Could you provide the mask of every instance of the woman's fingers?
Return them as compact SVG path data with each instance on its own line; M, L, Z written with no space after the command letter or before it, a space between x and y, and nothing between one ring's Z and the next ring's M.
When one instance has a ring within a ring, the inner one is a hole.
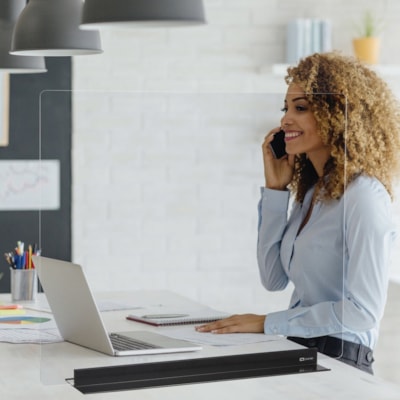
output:
M265 315L247 314L241 315L234 315L231 317L224 319L200 326L196 327L196 330L200 332L223 333L237 333L241 332L254 333L260 333L264 332L264 322L266 317Z

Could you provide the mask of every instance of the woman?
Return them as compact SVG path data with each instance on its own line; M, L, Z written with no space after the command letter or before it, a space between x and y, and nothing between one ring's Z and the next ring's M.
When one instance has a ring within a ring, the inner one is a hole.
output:
M260 194L257 256L261 279L266 290L283 290L290 281L295 285L289 309L264 315L244 314L198 327L197 331L219 333L244 332L264 332L268 334L279 334L308 347L317 347L319 351L372 374L372 350L377 342L379 323L384 311L388 282L389 259L395 236L391 207L394 179L399 169L400 131L400 118L398 102L385 84L373 71L354 60L335 53L313 55L301 60L297 67L289 68L286 80L288 87L280 127L269 132L262 146L266 183ZM281 128L285 133L286 156L275 160L270 147L273 137ZM288 220L287 215L290 194L295 200Z

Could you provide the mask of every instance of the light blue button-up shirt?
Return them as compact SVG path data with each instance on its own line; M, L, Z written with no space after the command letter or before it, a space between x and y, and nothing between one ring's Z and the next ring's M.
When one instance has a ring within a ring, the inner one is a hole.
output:
M299 228L308 211L314 190L308 191L302 205L295 202L288 220L289 192L262 188L259 206L259 222L257 255L262 283L266 289L273 291L283 290L290 281L295 285L289 309L268 314L264 326L265 333L307 338L328 335L368 346L374 348L378 335L379 323L384 311L387 290L391 249L396 236L396 228L393 222L390 196L381 183L373 178L361 176L350 184L341 199L324 202L317 202L307 223L298 234Z

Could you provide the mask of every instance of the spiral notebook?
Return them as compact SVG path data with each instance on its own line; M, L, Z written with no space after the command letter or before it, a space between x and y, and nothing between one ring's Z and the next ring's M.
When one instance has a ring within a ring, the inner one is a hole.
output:
M126 318L133 321L138 322L149 324L155 326L170 326L177 325L198 324L216 321L230 316L231 315L210 309L202 312L188 313L159 313L155 314L151 313L141 314L143 315L131 314L126 317Z

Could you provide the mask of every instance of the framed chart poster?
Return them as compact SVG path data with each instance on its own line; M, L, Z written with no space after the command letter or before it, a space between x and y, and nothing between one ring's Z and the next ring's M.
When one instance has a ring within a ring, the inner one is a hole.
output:
M0 146L7 146L9 142L9 73L0 73Z
M60 160L0 160L0 182L2 183L0 187L0 211L33 210L56 210L60 209Z

